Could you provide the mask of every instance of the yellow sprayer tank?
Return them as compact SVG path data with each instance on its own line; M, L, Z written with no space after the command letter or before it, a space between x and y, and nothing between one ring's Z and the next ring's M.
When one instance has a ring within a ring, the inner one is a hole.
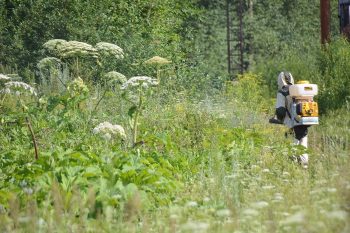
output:
M294 126L301 125L317 125L319 122L318 104L313 99L314 96L318 94L318 88L316 84L311 84L307 81L299 81L298 83L289 87L289 95L293 98L293 102L291 106L291 117Z

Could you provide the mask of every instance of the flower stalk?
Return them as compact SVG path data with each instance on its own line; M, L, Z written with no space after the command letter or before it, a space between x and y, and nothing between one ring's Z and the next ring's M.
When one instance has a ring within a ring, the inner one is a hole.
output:
M133 105L129 110L130 121L129 121L132 132L132 145L134 148L137 144L137 137L138 121L142 110L142 106L144 101L143 97L144 91L151 87L156 86L158 85L158 81L155 79L145 76L136 76L131 78L122 85L120 89L125 90L131 89L129 90L137 92L138 96L134 96L138 99L129 101L134 104ZM127 96L126 99L127 101Z
M143 102L142 93L142 86L140 86L139 91L139 100L138 105L136 109L135 115L133 123L133 127L132 132L133 130L132 136L133 134L133 139L132 143L134 147L135 146L137 142L137 135L138 121L139 115L140 115Z

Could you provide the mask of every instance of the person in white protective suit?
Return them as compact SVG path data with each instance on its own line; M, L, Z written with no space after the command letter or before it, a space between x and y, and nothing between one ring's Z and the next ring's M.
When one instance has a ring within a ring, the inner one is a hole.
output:
M294 84L294 80L292 74L289 72L281 72L278 77L278 89L276 105L276 116L278 120L294 131L295 145L301 145L307 148L308 141L307 137L308 131L308 125L300 125L294 126L290 115L291 109L292 98L289 94L289 86ZM298 157L292 158L296 160L306 169L308 165L308 155L309 154L305 153Z

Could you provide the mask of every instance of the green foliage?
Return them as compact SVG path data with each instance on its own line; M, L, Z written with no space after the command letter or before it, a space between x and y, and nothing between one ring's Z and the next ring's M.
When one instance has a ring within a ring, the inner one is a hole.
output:
M320 92L319 101L324 110L327 111L327 110L341 108L343 105L349 109L350 103L350 87L349 68L350 44L345 38L341 38L336 40L329 44L321 51L319 61L320 76L315 78L320 84Z
M252 73L246 73L242 75L238 75L237 81L227 82L226 89L227 94L229 98L234 98L239 106L243 108L247 108L251 111L254 111L252 107L253 105L256 111L263 111L269 108L267 100L269 99L269 97L266 86L265 87L264 81L261 75L259 75ZM265 99L265 101L261 100Z
M317 57L310 55L303 55L296 51L288 51L290 52L281 53L279 58L268 59L262 63L256 65L256 72L260 72L264 78L264 82L269 88L271 96L274 96L277 90L277 77L281 71L287 71L291 72L295 81L304 80L314 81L319 75L319 71L316 62Z
M348 103L348 76L349 50L348 42L336 40L321 51L318 40L318 1L244 1L245 39L248 45L244 48L253 72L245 73L233 81L227 81L224 8L227 1L216 0L182 1L178 0L98 1L29 1L7 0L0 2L0 70L12 79L19 72L39 90L39 96L9 96L1 92L0 129L0 232L7 232L178 232L338 232L347 231L349 186L349 119L346 108L323 115L320 126L310 128L310 149L292 145L293 138L285 133L283 126L267 125L267 114L274 105L269 98L276 93L276 79L279 71L290 70L296 80L306 79L318 83L320 88L319 102L323 108L340 108ZM119 138L103 137L95 132L101 123L106 126L123 128ZM289 158L307 152L310 156L310 168L303 170ZM155 55L165 57L172 62L163 67L148 65ZM36 140L31 139L27 118L31 121ZM33 142L37 143L40 157L35 160ZM42 45L48 41L56 43L44 45L49 50L44 51ZM68 43L60 49L56 42ZM1 82L1 90L7 86Z
M190 40L185 47L180 42L182 30L186 27L188 18L194 19L197 14L192 2L174 1L138 1L137 4L133 1L114 2L109 0L105 0L94 3L76 0L65 3L56 0L46 1L36 1L31 3L14 0L2 2L0 20L4 22L1 32L1 60L3 64L18 64L22 71L29 64L31 68L41 56L41 46L47 41L54 38L69 40L82 41L93 44L103 41L116 44L123 48L127 57L123 64L111 59L105 67L107 71L113 70L117 65L119 71L129 76L140 72L140 67L130 67L130 64L139 63L155 54L170 58L177 62L182 60L185 56L181 50L191 45ZM186 28L188 37L191 33L192 28ZM84 25L79 28L75 25Z

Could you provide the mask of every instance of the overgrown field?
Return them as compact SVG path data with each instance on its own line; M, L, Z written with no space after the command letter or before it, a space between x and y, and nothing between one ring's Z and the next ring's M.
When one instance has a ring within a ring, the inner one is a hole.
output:
M22 0L0 1L0 232L126 232L154 232L281 233L302 232L309 233L350 232L350 42L338 36L337 1L332 0L332 42L321 47L319 43L319 1L302 0L294 1L285 0L243 1L243 38L231 35L233 51L243 41L243 75L237 75L239 55L232 56L234 73L227 73L226 3L231 2L232 25L238 25L237 10L238 2L218 0L125 0L121 1L51 0L26 1ZM290 71L296 81L308 80L319 86L320 125L311 127L309 131L309 167L305 170L290 157L304 153L305 149L293 145L293 137L284 126L268 124L268 119L273 116L278 74L282 71Z
M2 232L349 232L350 193L349 130L350 120L347 109L330 112L321 118L321 125L310 129L310 150L311 160L309 169L305 170L291 161L290 156L301 152L292 145L292 136L285 135L285 128L266 124L273 111L274 101L267 96L261 82L261 76L250 73L243 75L235 82L227 82L224 88L210 95L195 96L183 90L175 93L172 81L175 77L173 73L153 79L143 76L129 79L118 73L105 81L109 85L96 85L92 80L72 79L79 71L75 60L71 74L65 82L55 84L50 78L52 90L45 87L39 95L25 83L14 85L16 77L1 76L3 88L1 107L1 132L0 227ZM37 159L34 147L34 140L38 150ZM64 74L59 74L58 78L63 80ZM51 70L50 75L58 75Z

